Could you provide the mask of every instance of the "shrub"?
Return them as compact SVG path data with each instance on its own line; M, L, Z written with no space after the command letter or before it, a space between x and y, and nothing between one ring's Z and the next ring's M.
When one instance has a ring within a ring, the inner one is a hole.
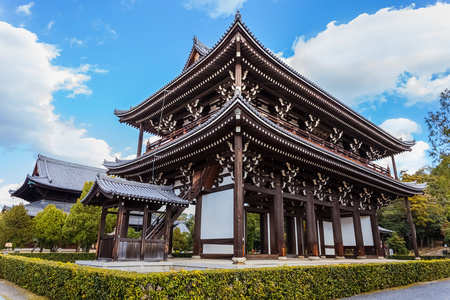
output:
M128 272L81 267L70 263L63 263L10 255L0 255L0 277L13 282L35 293L54 299L187 299L195 298L220 299L329 299L347 297L361 293L406 285L416 282L433 280L450 277L450 260L398 262L388 263L294 267L257 268L234 270L218 270L140 274Z
M56 261L66 263L68 262L73 263L77 260L94 260L95 258L95 253L90 253L83 252L79 253L11 253L8 255L14 255L28 257L37 258L45 260Z

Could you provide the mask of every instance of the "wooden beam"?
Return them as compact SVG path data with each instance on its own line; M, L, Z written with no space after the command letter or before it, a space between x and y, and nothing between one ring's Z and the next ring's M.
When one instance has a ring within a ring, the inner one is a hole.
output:
M318 242L317 238L316 219L314 206L314 202L312 186L308 183L307 196L308 200L305 204L306 232L307 230L307 244L308 254L310 258L314 259L318 259Z
M321 234L319 235L320 239L320 255L321 257L325 257L325 240L324 235L323 220L322 211L319 209L318 208L317 216L319 227L319 231L317 231Z
M139 132L138 144L137 149L137 157L140 157L142 152L143 137L144 129L143 123L140 123Z
M171 219L172 211L172 207L171 205L167 205L166 208L166 212L164 228L164 261L166 261L168 260L170 239L170 231L172 223L173 223Z
M298 252L298 256L303 256L305 255L304 246L304 235L303 218L298 213L297 215L297 236Z
M246 190L261 193L265 194L269 196L274 196L276 195L276 191L273 189L266 188L260 187L255 186L247 183L248 184L244 184L245 191Z
M103 237L104 233L105 224L106 220L107 210L105 207L102 207L100 222L99 227L97 242L96 247L96 258L97 260L99 255L100 239Z
M195 215L194 232L194 236L193 255L196 256L200 256L200 252L201 248L200 246L201 232L201 227L202 207L202 194L199 194L196 199Z
M370 216L371 225L373 238L374 246L378 257L384 257L384 255L381 247L380 238L380 233L379 233L377 217L376 212L376 207L377 207L374 203L372 206L373 213Z
M396 165L394 157L394 154L391 155L391 156L393 168L394 175L395 179L399 180L397 179L400 179L398 177Z
M357 258L366 258L365 252L364 245L362 230L360 215L359 206L359 201L361 200L357 199L359 200L354 200L354 206L353 218L355 235L356 247L356 252Z
M284 215L283 200L281 182L281 174L276 172L275 177L275 188L276 194L274 198L274 222L276 251L281 258L286 256L285 250L284 227Z
M149 214L148 209L148 205L146 204L145 203L144 208L143 222L142 229L141 242L140 255L140 259L143 260L145 259L145 236L147 231L148 223L148 216Z
M123 227L122 224L123 222L124 206L123 202L119 202L119 204L117 216L116 229L114 237L113 257L113 261L117 261L119 256L119 252L120 240L122 233L121 231Z

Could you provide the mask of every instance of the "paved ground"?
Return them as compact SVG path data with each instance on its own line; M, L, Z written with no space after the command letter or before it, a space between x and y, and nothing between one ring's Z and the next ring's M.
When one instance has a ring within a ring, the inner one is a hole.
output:
M359 295L351 297L345 299L354 300L376 300L380 299L387 300L419 300L424 299L433 300L450 299L450 279L446 279L444 280L422 283L415 284L407 287L387 290L363 295Z
M22 288L8 281L2 280L0 280L0 300L44 300L49 298L38 296Z

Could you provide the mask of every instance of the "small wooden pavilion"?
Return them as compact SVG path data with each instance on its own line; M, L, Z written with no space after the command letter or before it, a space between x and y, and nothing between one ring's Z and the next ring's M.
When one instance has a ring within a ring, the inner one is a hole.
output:
M96 205L102 207L101 219L97 244L96 259L101 260L137 260L156 261L167 260L169 252L169 245L172 225L175 220L174 215L178 209L187 207L189 202L176 196L171 186L154 185L124 180L103 175L99 175L90 191L81 202L86 205ZM142 219L142 231L139 239L128 237L129 220L131 215ZM106 214L117 214L117 222L114 232L110 233L105 232ZM152 223L152 214L156 215Z

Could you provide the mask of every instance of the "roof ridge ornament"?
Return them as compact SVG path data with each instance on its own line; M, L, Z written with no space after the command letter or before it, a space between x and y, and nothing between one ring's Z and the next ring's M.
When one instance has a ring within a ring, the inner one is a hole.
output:
M239 9L238 9L235 15L235 22L237 21L242 22L242 17L239 11Z

